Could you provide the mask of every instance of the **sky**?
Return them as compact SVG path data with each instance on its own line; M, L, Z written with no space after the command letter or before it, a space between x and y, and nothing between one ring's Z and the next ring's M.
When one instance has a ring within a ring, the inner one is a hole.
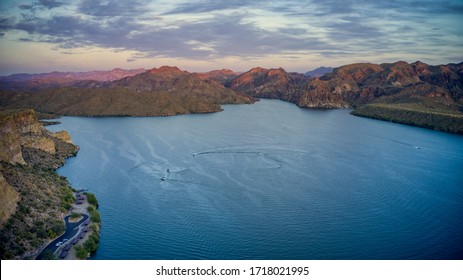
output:
M142 67L148 69L165 65L177 66L184 70L202 72L225 68L237 71L246 71L253 67L277 68L282 67L288 71L303 72L322 66L339 66L352 63L364 62L379 63L401 61L414 62L419 60L432 65L462 62L463 58L463 0L450 1L406 0L371 1L367 0L264 0L221 0L215 1L193 0L165 0L155 1L133 0L106 0L101 1L83 0L0 0L0 76L15 73L37 73L55 71L74 71L107 70L115 68L133 69Z

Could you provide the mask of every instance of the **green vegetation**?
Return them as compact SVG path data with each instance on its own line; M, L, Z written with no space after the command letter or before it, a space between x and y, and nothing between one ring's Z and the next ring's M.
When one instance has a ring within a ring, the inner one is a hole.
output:
M93 210L95 211L90 212L90 218L92 222L97 223L99 224L101 221L100 215L98 211L97 210Z
M425 108L420 104L407 103L387 104L377 103L379 104L369 104L358 108L351 113L354 115L384 120L406 124L419 126L442 131L463 134L463 113L452 110L445 111L441 109Z
M95 252L96 252L97 249L99 245L99 238L98 234L94 232L94 233L91 234L83 245L83 246L86 250L88 252L91 254Z
M76 251L76 257L79 259L83 260L88 258L89 254L87 250L81 245L77 245L74 247Z
M82 215L79 213L72 212L70 216L71 219L75 220L81 217Z
M46 250L45 252L44 250L43 259L44 260L56 260L56 258L51 250Z
M98 208L98 200L97 200L95 195L94 194L85 192L84 194L87 196L87 199L90 205L87 207L88 213L89 211L91 221L98 224L101 222L100 214L99 213L96 209Z
M87 199L90 205L95 206L93 207L98 208L99 204L98 206L98 200L97 200L95 195L94 194L85 192L84 194L87 196Z
M7 151L15 145L27 141L36 141L46 144L43 149L55 148L55 153L48 152L25 145L21 146L19 150L14 150L15 154L5 154L0 163L0 172L5 180L19 196L15 211L2 226L0 230L0 259L25 258L32 258L34 252L43 245L64 232L65 225L61 215L74 203L73 192L66 178L56 174L55 169L62 165L67 157L74 155L79 148L72 144L64 142L54 137L46 131L42 127L37 121L34 111L30 110L22 111L2 111L10 120L9 125L16 128L15 140L4 136L3 131L9 131L0 129L0 141ZM16 164L11 160L14 156L24 158L23 164ZM22 134L21 130L24 126L33 129L33 133ZM1 129L4 124L0 123Z
M18 203L17 210L8 220L0 231L0 259L7 259L20 256L27 252L33 251L41 245L58 236L64 232L64 222L61 218L63 211L62 204L70 190L69 185L63 186L63 181L56 173L34 166L11 165L4 162L0 164L0 171L8 182L20 195L21 199Z

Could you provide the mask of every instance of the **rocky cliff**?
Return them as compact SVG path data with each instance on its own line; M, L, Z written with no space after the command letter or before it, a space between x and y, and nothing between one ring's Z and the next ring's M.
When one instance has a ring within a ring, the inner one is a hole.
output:
M19 201L19 195L15 190L6 180L0 171L0 227L1 229L6 222L16 210L18 199Z
M0 114L0 215L1 220L0 233L0 259L21 258L33 258L40 247L61 233L64 227L62 216L69 208L74 199L72 190L69 186L66 178L58 176L54 170L63 164L67 158L76 154L79 147L72 144L68 132L53 133L45 130L37 118L35 111L28 109L1 109Z
M278 99L294 103L303 108L345 108L350 105L343 99L341 95L333 91L329 84L316 79L314 80L302 74L296 73L290 73L281 68L275 69L266 69L258 67L242 74L237 77L230 82L230 88L242 93L253 97Z
M40 122L38 121L37 116L32 109L18 110L10 109L12 110L4 110L0 111L0 135L2 140L0 140L0 160L13 164L26 164L22 156L21 147L37 149L51 154L55 154L55 143L51 137L52 133L45 130Z
M414 98L419 97L428 98L444 105L452 106L454 105L458 106L463 104L463 63L435 66L431 66L421 62L416 62L411 64L399 61L400 62L385 64L352 64L337 68L332 72L319 78L325 83L333 93L341 95L350 105L357 106L380 101L388 102L409 101Z
M410 64L405 62L397 62L388 64L356 64L344 66L336 69L331 73L319 78L335 93L340 95L343 99L356 108L353 114L360 116L368 117L415 125L448 132L463 133L463 63L433 66L420 62Z

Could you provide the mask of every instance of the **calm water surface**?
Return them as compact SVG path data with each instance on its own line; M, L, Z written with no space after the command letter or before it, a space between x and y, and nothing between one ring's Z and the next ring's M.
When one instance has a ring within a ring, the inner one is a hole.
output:
M124 117L112 118L63 117L61 125L49 127L54 130L67 129L81 149L77 157L69 160L58 172L67 177L75 188L89 190L98 196L103 224L100 247L94 259L442 259L463 258L463 137L419 128L351 116L348 110L313 111L301 109L292 104L279 101L263 100L253 105L228 105L223 112L213 114L139 118Z

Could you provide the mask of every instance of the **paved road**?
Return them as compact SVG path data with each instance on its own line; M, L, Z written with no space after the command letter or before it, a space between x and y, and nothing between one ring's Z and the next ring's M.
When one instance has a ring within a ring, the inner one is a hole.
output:
M71 240L77 233L78 231L78 227L83 223L89 219L89 216L85 214L81 214L83 215L83 219L82 219L78 222L73 223L68 221L70 217L70 215L69 215L64 218L66 225L66 230L64 234L60 237L53 241L43 249L37 257L38 260L42 259L44 254L47 250L51 250L54 253L58 248L59 247L55 245L59 242L61 242L65 239Z

